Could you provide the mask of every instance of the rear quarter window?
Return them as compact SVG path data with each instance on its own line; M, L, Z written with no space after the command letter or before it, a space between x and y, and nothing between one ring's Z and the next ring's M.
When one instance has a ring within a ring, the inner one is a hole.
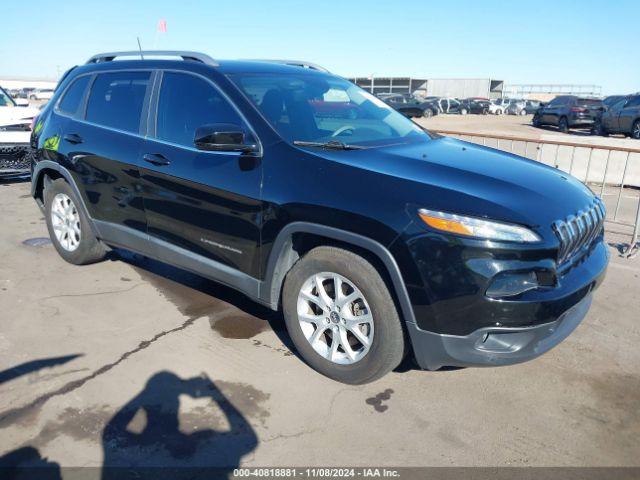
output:
M138 132L146 90L149 82L150 72L119 72L99 74L93 84L89 97L87 105L86 120L96 124L130 132Z
M58 105L58 110L64 113L72 115L78 111L91 77L90 75L85 75L73 81L71 85L66 89L60 102Z

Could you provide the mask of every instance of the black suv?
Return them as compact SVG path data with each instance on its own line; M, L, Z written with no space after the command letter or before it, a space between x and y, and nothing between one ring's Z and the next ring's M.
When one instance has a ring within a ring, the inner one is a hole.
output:
M635 139L640 139L640 93L620 98L609 106L605 106L604 112L594 125L594 133L600 135L607 135L610 133L617 133L627 135Z
M409 351L421 368L437 369L443 366L504 365L525 361L544 353L569 335L585 315L609 260L603 237L604 207L588 188L573 177L542 164L496 150L429 133L354 84L304 62L215 61L206 55L190 52L143 52L144 60L111 61L138 52L101 54L69 72L37 120L31 140L37 154L32 166L32 194L45 213L49 234L58 253L70 263L85 264L102 260L109 246L123 247L226 284L274 310L282 309L289 334L300 356L314 368L332 378L349 383L369 383L395 368Z
M437 114L439 109L437 103L433 101L421 101L409 95L401 94L381 94L377 96L390 106L407 117L422 117L429 118Z
M603 110L603 104L601 100L592 98L586 98L569 95L555 97L548 105L537 110L532 120L533 126L537 127L545 125L557 126L559 131L566 134L570 128L592 128L595 122L599 117Z

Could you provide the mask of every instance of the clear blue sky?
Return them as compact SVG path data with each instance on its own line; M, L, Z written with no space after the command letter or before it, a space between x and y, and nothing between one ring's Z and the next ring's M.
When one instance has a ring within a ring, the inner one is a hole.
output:
M31 76L55 78L57 71L82 62L96 52L137 48L136 36L140 36L144 49L153 47L158 19L166 18L168 30L158 41L158 48L200 50L219 58L298 58L316 62L343 76L354 75L487 78L502 79L509 83L577 83L602 85L604 94L640 91L640 59L637 51L640 16L640 0L557 0L503 1L489 0L415 1L329 0L325 1L283 0L188 1L164 0L93 1L87 0L31 0L26 3L17 1L3 2L3 22L0 31L0 76Z

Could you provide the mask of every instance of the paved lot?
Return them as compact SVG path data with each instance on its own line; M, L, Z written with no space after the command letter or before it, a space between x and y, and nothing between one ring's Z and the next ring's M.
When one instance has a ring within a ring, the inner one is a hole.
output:
M0 456L22 447L63 466L134 464L248 465L351 465L464 466L475 465L640 466L640 321L640 260L625 261L613 255L609 273L586 320L563 344L534 362L496 369L463 369L424 373L406 367L373 384L356 387L335 383L311 371L289 349L281 318L217 284L120 251L101 264L77 268L62 261L50 244L24 241L48 236L42 215L29 196L29 183L0 184L3 223L0 236Z
M514 136L544 140L550 140L590 144L605 145L640 149L640 141L617 135L608 137L594 136L587 130L573 130L565 134L558 132L555 127L536 128L531 125L532 115L521 116L509 115L452 115L437 115L428 119L415 119L418 123L430 129L437 130L445 130Z

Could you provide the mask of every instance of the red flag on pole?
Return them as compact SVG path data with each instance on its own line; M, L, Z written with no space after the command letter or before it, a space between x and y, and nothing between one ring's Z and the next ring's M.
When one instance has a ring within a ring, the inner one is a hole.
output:
M157 30L158 32L162 33L166 33L167 31L167 24L165 19L161 19L158 21Z

